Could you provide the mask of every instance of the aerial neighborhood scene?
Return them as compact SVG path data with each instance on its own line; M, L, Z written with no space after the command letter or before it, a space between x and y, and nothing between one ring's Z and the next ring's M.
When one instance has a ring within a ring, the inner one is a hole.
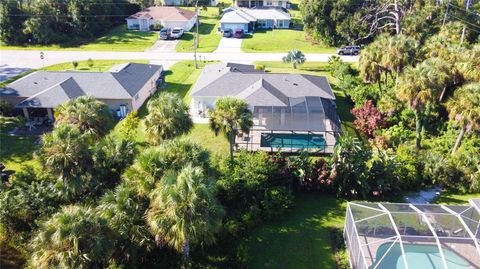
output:
M101 268L118 269L141 268L214 268L425 269L480 269L480 0L0 0L0 269L33 268Z

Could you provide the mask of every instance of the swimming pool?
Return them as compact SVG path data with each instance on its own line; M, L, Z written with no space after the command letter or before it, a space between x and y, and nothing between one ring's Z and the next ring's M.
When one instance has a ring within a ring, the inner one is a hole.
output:
M315 134L297 134L293 133L289 134L279 133L261 133L261 147L283 148L288 149L288 148L297 149L310 149L323 150L326 146L326 142L323 135Z
M444 268L442 260L437 245L413 244L403 244L407 262L409 268L432 269L439 269ZM379 262L377 269L405 269L400 244L396 243L383 259L384 260L379 261L388 250L392 244L390 243L385 243L380 245L376 254L376 262ZM442 248L447 263L448 269L467 269L474 268L469 262L454 252L446 248ZM376 264L374 264L369 268L371 269L375 268Z

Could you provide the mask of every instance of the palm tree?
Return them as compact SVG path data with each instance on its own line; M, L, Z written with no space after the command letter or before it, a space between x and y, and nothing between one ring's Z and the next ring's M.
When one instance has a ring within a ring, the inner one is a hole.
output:
M105 219L101 218L93 209L88 207L71 205L63 208L49 219L41 225L38 232L32 240L31 245L33 252L31 256L30 264L34 268L99 268L106 267L112 253L113 247L113 237Z
M433 102L438 99L438 96L443 86L439 82L440 80L436 78L435 70L426 60L414 68L411 67L406 69L400 78L398 88L396 94L400 100L408 102L409 107L414 111L416 119L416 146L419 150L421 146L421 132L423 128L423 111L428 102Z
M147 105L148 113L143 122L147 139L153 144L160 144L163 140L170 139L183 134L188 133L193 126L193 123L189 115L189 108L177 94L165 92L160 94L157 98L150 100Z
M398 83L398 77L405 66L411 64L415 58L417 47L415 40L411 38L401 34L389 37L388 37L382 43L384 48L380 48L381 58L381 65L387 70L391 73L396 73L396 86ZM387 78L386 74L384 78ZM381 36L384 38L386 36Z
M134 186L139 194L143 196L147 195L150 190L154 188L156 183L161 179L167 170L173 170L177 171L182 169L185 165L190 164L197 166L203 167L207 170L209 163L209 152L201 146L184 139L175 139L173 140L168 140L156 147L150 147L143 151L136 159L133 165L127 169L123 176L126 182Z
M384 69L381 63L381 57L382 51L378 47L376 43L372 43L364 48L361 52L359 59L359 68L361 76L365 82L378 83L379 90L381 93L381 76Z
M126 262L132 265L137 264L141 258L143 254L154 248L154 243L144 217L145 212L148 208L148 198L139 196L136 189L128 184L121 184L114 190L107 192L101 199L98 209L100 216L106 219L110 227L119 236L115 243L115 251L112 257L122 264Z
M91 96L83 96L70 100L63 104L56 107L55 110L56 126L64 124L72 124L76 126L84 133L97 138L106 134L113 126L113 117L107 105Z
M470 83L455 91L454 96L447 103L447 107L449 111L449 115L451 119L455 120L457 124L461 125L461 129L454 146L452 150L452 155L454 154L460 145L465 133L470 132L474 129L480 130L480 83Z
M77 127L69 124L58 126L50 133L44 135L42 139L42 144L38 156L44 167L57 177L63 190L70 194L77 194L84 186L82 175L91 170L92 163L92 159L88 144L85 138Z
M297 64L303 64L306 60L305 55L300 51L296 49L292 49L294 50L289 51L287 55L282 58L283 62L286 63L291 63L294 70L295 68L296 70Z
M188 259L191 245L200 244L207 245L215 242L215 233L219 230L224 211L217 200L215 195L216 191L216 186L213 181L205 178L202 168L188 165L179 172L171 172L166 174L160 183L151 193L151 199L150 207L147 213L147 222L159 245L166 245L183 254L184 259Z
M232 97L221 97L216 102L215 109L211 110L209 115L210 117L210 126L217 136L220 131L229 137L230 147L230 159L233 164L233 146L237 130L239 129L246 134L253 125L252 116L252 112L249 110L248 105L244 100L240 100Z

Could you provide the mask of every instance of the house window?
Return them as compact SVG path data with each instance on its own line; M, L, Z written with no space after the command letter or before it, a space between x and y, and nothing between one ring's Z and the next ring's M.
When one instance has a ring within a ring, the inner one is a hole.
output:
M278 1L278 6L283 6L283 5L282 1Z
M266 2L266 6L272 6L272 0L267 0Z

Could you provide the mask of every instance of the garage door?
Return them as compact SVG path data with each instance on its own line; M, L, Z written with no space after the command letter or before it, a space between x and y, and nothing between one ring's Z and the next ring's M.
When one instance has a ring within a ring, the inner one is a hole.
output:
M191 29L188 27L188 22L164 22L163 25L163 27L168 28L174 28L179 27L187 31Z
M231 29L233 30L238 29L242 29L246 32L248 32L248 26L247 24L243 24L237 23L239 24L231 23L224 23L226 24L222 24L222 29Z

